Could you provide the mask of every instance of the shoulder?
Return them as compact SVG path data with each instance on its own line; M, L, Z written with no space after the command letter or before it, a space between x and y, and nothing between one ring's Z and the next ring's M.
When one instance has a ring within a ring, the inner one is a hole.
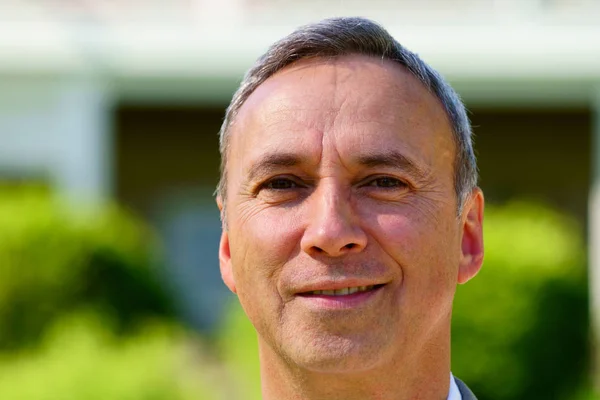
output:
M466 384L459 379L455 377L454 378L456 383L461 393L462 399L463 400L477 400L475 396L472 392L467 386Z

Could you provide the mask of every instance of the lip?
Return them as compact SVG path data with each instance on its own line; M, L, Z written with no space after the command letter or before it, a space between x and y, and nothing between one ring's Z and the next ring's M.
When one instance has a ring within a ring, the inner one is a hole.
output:
M314 289L304 292L296 294L296 298L301 302L310 308L320 310L347 310L359 308L366 305L374 300L382 291L387 284L375 284L375 288L368 291L355 293L344 295L338 295L308 294L314 290L332 290L341 289L346 287L363 286L371 286L369 285L347 285L337 286L331 285L327 286L323 289Z
M382 286L388 283L388 282L382 280L350 279L344 279L335 281L331 280L318 282L314 282L298 288L295 292L295 295L307 295L308 292L328 290L338 290L351 287L372 286Z

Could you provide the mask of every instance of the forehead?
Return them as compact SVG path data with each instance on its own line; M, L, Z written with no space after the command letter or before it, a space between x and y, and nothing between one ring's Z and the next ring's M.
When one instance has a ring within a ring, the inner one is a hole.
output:
M323 156L324 146L334 147L340 156L354 154L358 150L374 153L384 147L392 148L413 156L430 167L441 161L452 162L454 146L448 118L439 100L433 95L407 70L395 62L364 56L353 55L328 59L321 58L302 60L283 69L268 79L255 90L240 109L231 133L230 160L238 164L251 163L265 153L296 151L310 158L318 164Z

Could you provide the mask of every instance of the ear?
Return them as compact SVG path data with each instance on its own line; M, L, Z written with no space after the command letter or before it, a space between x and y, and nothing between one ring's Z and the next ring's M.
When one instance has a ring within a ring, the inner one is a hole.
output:
M461 220L462 226L462 242L461 240L462 251L460 259L458 275L458 283L462 284L467 282L477 274L482 266L484 254L483 241L483 224L484 198L481 189L475 187L465 204Z
M235 283L232 266L229 239L226 225L222 222L222 231L219 248L219 259L221 276L225 284L233 293L237 293ZM223 214L223 203L221 197L217 195L217 204L221 213L221 220L224 221Z

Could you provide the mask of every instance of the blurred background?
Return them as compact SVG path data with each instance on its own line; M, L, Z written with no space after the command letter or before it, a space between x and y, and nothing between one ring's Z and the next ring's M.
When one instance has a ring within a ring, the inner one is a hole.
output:
M381 22L398 39L445 75L466 101L474 127L481 179L489 206L486 212L486 259L480 276L458 289L453 326L453 373L468 383L480 399L595 399L594 390L597 321L600 260L600 198L596 183L600 177L600 2L591 0L305 0L0 0L0 398L25 400L74 399L158 400L169 399L260 399L256 336L235 300L220 281L217 256L220 222L212 194L218 179L218 132L224 111L245 70L274 41L302 24L337 15L363 15Z

